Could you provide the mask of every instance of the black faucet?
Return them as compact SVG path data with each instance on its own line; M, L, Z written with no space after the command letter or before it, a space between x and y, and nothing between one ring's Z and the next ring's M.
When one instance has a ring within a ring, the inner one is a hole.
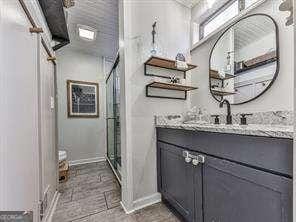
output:
M225 102L227 106L227 111L226 124L232 124L231 108L230 104L228 100L224 99L219 105L220 108L224 107L223 106Z

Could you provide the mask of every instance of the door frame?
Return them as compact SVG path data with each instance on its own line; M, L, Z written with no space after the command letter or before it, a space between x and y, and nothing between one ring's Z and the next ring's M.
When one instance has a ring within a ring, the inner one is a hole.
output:
M115 158L114 163L115 161L115 167L112 163L108 155L108 149L109 145L108 140L109 136L108 131L108 120L111 119L107 117L107 112L106 114L106 140L107 144L106 157L107 161L109 164L119 183L120 185L121 183L121 176L119 175L117 166L116 162L117 150L116 137L117 137L115 132L114 134L114 154ZM117 54L111 69L106 79L105 83L107 84L113 72L118 66L120 59L120 58L119 54ZM115 86L116 82L116 78L113 78L113 97L116 101L116 90L114 86ZM114 100L113 103L113 111L114 115L116 113L116 109L114 105ZM114 131L116 127L116 123L115 118L111 118L114 120ZM107 97L107 93L106 94L106 105L108 100ZM107 104L106 106L106 113L107 111ZM106 86L106 90L107 92L107 87Z
M50 44L47 37L47 34L42 34L43 31L36 33L37 37L37 68L37 78L38 88L36 93L38 93L38 102L37 100L38 108L38 159L38 169L36 169L38 176L38 185L37 183L38 192L37 190L38 196L38 203L37 216L34 216L34 218L37 218L37 222L47 220L49 215L53 209L52 209L54 201L57 201L58 197L58 186L59 182L58 175L58 163L59 165L58 158L58 127L57 122L58 118L57 93L57 70L56 65L55 58L51 49ZM54 67L54 86L55 108L55 118L54 122L55 126L54 128L55 132L55 138L54 145L55 143L56 163L56 192L51 203L48 209L48 215L44 215L43 220L41 217L40 212L40 205L42 201L43 197L42 180L42 160L41 137L41 133L40 135L41 130L40 126L41 122L40 101L40 94L41 90L40 85L40 58L41 46L46 50L47 54L51 59L48 59L48 61L53 63ZM35 22L34 17L36 20L36 13L33 17L29 9L25 0L18 0L28 20L33 28L38 29L37 23Z
M55 58L50 50L49 44L45 40L39 33L38 35L38 46L37 50L38 66L38 94L38 129L39 151L39 206L40 208L42 203L44 194L43 185L43 176L42 155L41 132L41 96L40 98L41 92L41 81L40 83L41 75L41 68L40 64L41 60L41 46L46 52L48 57L47 61L52 63L54 71L53 75L54 81L54 90L53 88L54 94L54 131L55 141L53 142L54 146L56 163L55 166L56 178L55 189L55 193L51 201L47 207L47 212L42 211L43 215L39 215L39 218L43 221L44 218L48 217L51 212L51 205L57 196L58 192L59 177L58 174L59 165L58 148L58 110L58 106L57 97L58 99L57 90L57 65L55 61ZM41 213L41 209L39 209L39 213Z

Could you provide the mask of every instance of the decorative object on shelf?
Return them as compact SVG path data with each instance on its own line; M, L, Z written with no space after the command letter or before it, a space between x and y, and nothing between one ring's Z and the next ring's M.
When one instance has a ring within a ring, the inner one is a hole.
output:
M224 79L226 75L226 73L224 69L220 69L218 72L219 77L222 79Z
M174 83L175 84L180 83L180 78L179 78L175 76L171 76L170 79L170 83Z
M157 22L155 21L152 26L152 33L151 31L152 37L151 49L150 52L152 56L155 56L158 52L158 47L156 41L156 33L157 35L156 28Z
M99 87L98 83L90 82L77 81L71 80L67 80L67 89L68 117L85 118L95 118L99 117Z
M290 14L286 19L286 26L289 26L293 24L293 4L292 0L285 0L280 4L279 9L281 11L289 11L290 13Z
M187 69L188 67L188 65L187 65L185 57L182 53L178 53L175 59L176 61L175 66L179 69Z
M234 51L231 51L227 52L227 58L226 56L227 62L227 64L224 71L225 72L231 73L232 71L231 58L231 54L234 54Z
M176 56L175 60L178 61L186 62L186 58L185 57L182 53L178 53Z
M238 62L234 62L234 71L241 70L244 68L245 68L245 66L244 61L240 61Z

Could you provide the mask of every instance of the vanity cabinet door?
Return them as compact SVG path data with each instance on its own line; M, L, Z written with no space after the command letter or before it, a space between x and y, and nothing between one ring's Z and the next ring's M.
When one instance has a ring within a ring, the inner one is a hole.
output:
M261 222L265 221L272 222L292 222L292 180L279 176L223 160L207 157L204 165L203 176L204 202L204 222Z
M191 222L195 222L194 215L194 172L196 170L191 163L186 163L183 154L183 149L175 146L162 143L158 141L158 182L159 190L162 194L162 198L170 204L186 221Z

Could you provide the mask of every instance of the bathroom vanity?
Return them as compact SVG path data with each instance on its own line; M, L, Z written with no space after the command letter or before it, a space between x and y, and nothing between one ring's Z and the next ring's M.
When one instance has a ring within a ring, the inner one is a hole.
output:
M157 156L158 190L162 196L163 201L178 215L186 222L278 222L292 222L292 170L293 134L292 127L284 127L276 129L274 127L264 130L262 126L260 130L253 126L215 126L211 124L204 126L180 124L172 126L168 125L157 125Z
M227 104L227 116L212 115L203 122L202 111L190 111L183 117L186 121L193 119L193 124L184 124L184 119L177 123L174 119L182 118L181 115L168 116L172 124L166 124L166 120L156 117L157 137L157 156L158 190L161 194L163 201L178 215L187 222L292 222L292 205L293 121L293 114L286 116L287 113L279 111L271 111L264 113L241 114L241 122L236 116L231 114L231 105L238 105L253 101L270 89L279 74L279 47L278 28L276 22L271 16L262 14L251 14L235 22L225 30L222 33L215 43L210 53L209 64L209 90L212 96L219 104L220 108ZM210 124L211 117L215 117L215 124ZM228 124L219 124L221 119ZM252 38L248 35L250 31L252 30ZM200 123L194 123L197 119Z

